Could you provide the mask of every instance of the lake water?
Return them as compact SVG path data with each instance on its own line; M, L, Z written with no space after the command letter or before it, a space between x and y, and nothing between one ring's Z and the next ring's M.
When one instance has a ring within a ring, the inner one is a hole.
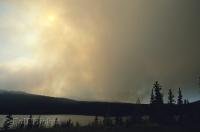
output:
M52 127L55 122L56 117L60 123L61 122L69 120L69 119L74 123L78 122L79 124L83 126L88 124L94 121L95 117L94 116L90 116L74 115L34 115L32 116L33 120L33 121L39 119L40 117L40 121L44 121L47 127ZM14 125L20 121L25 121L25 123L27 123L29 118L29 115L13 115L12 118L13 116L13 120L14 124L13 122ZM0 115L0 126L2 127L4 122L6 118L6 115ZM99 117L99 120L102 120L103 118L104 117Z

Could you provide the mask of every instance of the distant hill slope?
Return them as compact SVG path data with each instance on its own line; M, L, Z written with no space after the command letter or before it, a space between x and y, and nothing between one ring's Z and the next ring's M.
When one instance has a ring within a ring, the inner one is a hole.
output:
M200 99L199 101L192 102L189 104L200 104Z
M56 101L65 102L71 103L73 102L77 102L74 100L64 98L60 98L52 97L41 95L36 95L23 92L17 91L6 91L0 90L0 98L7 99L7 101L10 100L15 100L15 102L17 101L25 103L25 102L30 101L37 101L41 102L39 101L46 102L52 102L56 100Z
M0 114L6 114L10 113L17 114L64 114L93 115L97 115L116 114L129 115L131 112L133 106L132 104L124 103L117 103L97 102L77 101L69 99L63 98L48 97L48 96L35 95L21 92L5 91L0 91ZM114 111L112 110L115 109Z
M35 95L22 92L4 91L0 91L0 114L10 114L8 113L15 114L65 114L82 115L86 115L113 116L120 116L139 115L143 115L158 114L156 113L163 114L172 114L170 113L177 114L184 113L193 114L197 113L199 114L200 109L200 105L199 101L192 103L188 105L183 105L179 106L175 105L171 106L166 104L162 105L137 104L123 103L119 103L99 102L95 102L79 101L63 98L59 98L37 95Z

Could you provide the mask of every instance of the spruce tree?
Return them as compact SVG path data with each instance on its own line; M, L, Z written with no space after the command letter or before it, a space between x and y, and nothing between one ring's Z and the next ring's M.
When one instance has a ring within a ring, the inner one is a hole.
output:
M178 105L182 105L183 103L183 98L181 89L179 88L178 92L178 96L177 103Z
M35 128L39 128L40 126L40 121L41 123L40 119L40 115L39 117L33 124L34 129Z
M56 118L54 122L54 126L52 127L57 128L59 127L58 118Z
M6 119L3 125L3 129L6 130L7 130L12 126L13 122L13 118L11 114L8 114L6 117Z
M187 98L187 104L189 104L189 100Z
M184 99L184 104L187 104L187 99Z
M153 104L155 99L154 92L153 88L151 92L150 104Z
M98 116L95 116L93 123L92 122L93 127L98 127L99 123L99 119Z
M136 104L141 104L140 98L138 98L136 102Z
M169 89L168 96L168 104L174 104L175 100L174 101L174 96L171 89Z
M30 115L28 121L27 127L28 129L32 129L33 127L33 120L32 115Z
M153 85L155 95L154 104L163 104L163 96L161 92L162 89L160 84L159 84L157 80L154 84L154 87Z

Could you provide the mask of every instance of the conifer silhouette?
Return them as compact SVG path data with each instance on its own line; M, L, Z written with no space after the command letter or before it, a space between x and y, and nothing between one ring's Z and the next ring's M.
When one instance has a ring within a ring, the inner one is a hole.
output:
M162 89L160 83L159 85L158 81L156 81L153 86L155 95L154 102L154 104L163 104L163 96L161 92Z
M54 126L53 127L55 128L59 127L58 118L56 118L54 122Z
M3 125L3 129L6 130L10 129L11 125L12 127L13 122L13 118L11 114L8 114L6 117L6 119Z
M153 104L155 100L154 90L152 89L151 93L150 104Z
M171 89L169 89L168 96L168 104L174 104L175 103L174 96Z
M136 104L141 104L140 98L138 98L136 102Z
M178 92L178 96L177 103L178 105L182 105L183 103L183 98L181 88L179 88Z
M32 115L30 115L28 121L27 128L29 129L33 128L33 120Z

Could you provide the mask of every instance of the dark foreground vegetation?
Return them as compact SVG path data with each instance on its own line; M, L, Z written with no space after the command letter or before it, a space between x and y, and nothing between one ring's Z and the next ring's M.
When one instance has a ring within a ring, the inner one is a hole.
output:
M86 127L74 128L67 129L63 128L53 128L37 129L33 129L29 130L23 129L24 130L19 129L15 130L9 130L9 132L199 132L200 130L199 128L193 128L177 127L145 127L141 126L139 127L122 128L90 128Z
M119 117L112 118L112 119L108 117L104 117L103 120L99 120L96 116L93 121L87 125L81 126L78 122L74 123L70 119L66 121L60 121L56 118L52 126L49 127L46 123L46 122L40 120L40 118L33 120L32 116L30 116L26 123L23 119L23 121L20 121L15 124L12 125L12 117L7 117L7 119L4 124L4 129L3 127L2 132L54 132L104 132L198 132L200 131L200 127L198 125L186 124L181 124L181 122L177 122L173 124L168 125L164 124L153 123L149 120L144 118L139 121L139 119L137 122L131 117L124 119L123 119Z
M150 104L140 104L139 100L137 104L119 103L94 102L72 101L74 100L59 99L48 97L31 95L23 94L10 94L6 93L7 96L4 95L0 96L1 102L0 101L1 106L3 106L0 110L1 114L7 114L6 118L3 124L2 131L25 132L27 131L32 132L62 132L66 131L71 132L130 132L134 131L137 132L190 132L200 131L200 103L198 102L189 103L188 99L183 99L182 91L179 87L178 91L178 95L176 101L174 95L171 89L169 89L168 96L168 102L164 104L163 96L159 82L154 82L150 98ZM54 121L52 126L48 126L44 120L43 122L40 118L35 119L31 116L35 114L64 114L87 115L91 115L95 117L93 121L86 125L82 126L77 122L72 122L70 119L65 122L61 122L56 118ZM13 114L30 114L28 120L24 120L13 123ZM99 119L100 116L103 119Z

